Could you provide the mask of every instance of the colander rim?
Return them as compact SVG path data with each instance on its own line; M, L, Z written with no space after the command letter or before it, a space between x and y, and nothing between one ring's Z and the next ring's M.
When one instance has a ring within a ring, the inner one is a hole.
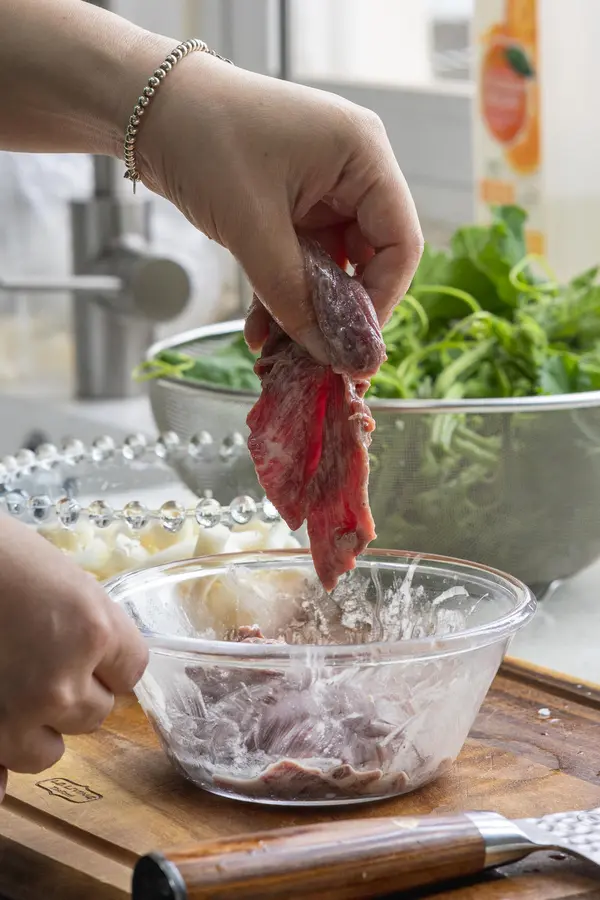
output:
M571 411L581 409L600 407L600 390L556 395L474 399L391 399L369 398L369 406L374 413L435 414L463 413L476 414ZM242 332L244 324L243 318L198 327L156 342L146 350L145 360L149 361L164 350L182 349L186 345L211 338L223 337ZM243 399L251 402L258 398L258 393L229 388L204 382L197 382L181 377L161 376L149 384L165 384L185 390L235 399Z

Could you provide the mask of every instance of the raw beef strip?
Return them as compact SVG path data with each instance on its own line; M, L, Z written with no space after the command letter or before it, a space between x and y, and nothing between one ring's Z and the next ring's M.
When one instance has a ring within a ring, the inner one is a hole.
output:
M319 801L392 795L410 790L448 770L449 761L433 754L427 744L432 735L415 728L414 690L402 673L390 671L390 667L357 675L358 682L341 678L334 670L316 676L312 666L273 670L257 668L221 668L214 666L187 666L186 673L193 685L192 694L178 690L176 704L184 703L185 726L175 728L165 743L169 755L181 772L209 779L217 787L246 796L293 801ZM242 625L228 634L225 640L255 644L286 644L282 636L266 639L258 625ZM180 708L167 715L170 722L182 721ZM154 722L156 730L161 734L161 724Z
M320 462L323 437L323 426L326 409L329 370L317 364L274 324L254 370L262 381L262 396L247 418L250 434L248 446L256 468L258 478L268 497L292 530L298 529L307 517L306 486L312 479ZM304 394L299 398L297 385Z
M368 449L375 424L363 399L369 376L375 373L385 358L385 349L375 313L365 289L341 269L312 241L304 246L313 305L330 353L331 367L321 366L274 323L255 369L261 381L262 395L246 419L250 430L249 447L262 488L290 527L296 530L306 518L315 568L325 588L331 592L341 575L355 566L355 559L376 536L368 502Z
M355 560L376 536L368 498L368 480L369 468L368 449L375 424L365 403L359 395L353 381L346 375L340 376L329 370L329 387L320 463L307 491L309 506L307 516L308 532L315 568L326 590L332 590L341 575L355 567ZM361 382L360 388L363 392L366 388L365 382Z

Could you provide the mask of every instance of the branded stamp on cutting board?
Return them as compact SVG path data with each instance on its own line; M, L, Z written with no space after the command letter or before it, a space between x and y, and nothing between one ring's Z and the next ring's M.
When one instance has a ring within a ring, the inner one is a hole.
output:
M36 786L46 791L50 794L59 797L72 803L86 803L96 801L102 799L102 794L96 792L86 785L79 784L66 778L51 778L36 782Z
M491 809L512 818L533 817L569 809L600 808L600 689L573 683L544 671L508 663L497 678L454 771L419 792L385 802L335 812L242 805L203 793L174 774L134 698L120 703L100 733L68 739L64 759L45 777L20 775L10 777L6 802L0 808L0 895L13 900L128 900L133 866L140 855L223 836L314 822L332 822L344 818L405 815ZM542 855L473 883L444 892L432 891L439 900L555 900L600 898L600 885L580 863ZM551 710L550 718L539 717L540 708Z

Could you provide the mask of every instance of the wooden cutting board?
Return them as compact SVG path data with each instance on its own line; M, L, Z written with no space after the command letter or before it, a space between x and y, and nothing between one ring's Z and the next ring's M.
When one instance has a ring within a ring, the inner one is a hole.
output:
M70 739L64 759L44 776L11 776L6 800L0 808L0 894L8 900L122 900L129 897L132 868L139 855L218 836L356 816L374 816L491 809L512 817L536 816L565 809L600 807L600 687L577 684L545 671L508 662L496 680L464 750L452 772L433 785L406 797L341 812L287 810L237 803L208 795L188 784L172 771L135 700L122 701L100 733ZM422 895L465 900L561 900L565 898L600 898L600 879L581 864L541 854L520 865L469 884ZM539 709L550 709L550 718L540 717Z

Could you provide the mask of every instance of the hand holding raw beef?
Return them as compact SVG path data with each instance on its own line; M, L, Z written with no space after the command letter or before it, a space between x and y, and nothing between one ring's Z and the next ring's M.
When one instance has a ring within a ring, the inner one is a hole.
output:
M368 449L375 423L363 398L371 377L385 359L385 347L376 315L368 295L360 283L345 273L315 242L302 241L312 303L327 349L330 366L320 365L273 322L255 369L262 385L262 395L246 419L251 432L248 444L262 488L291 528L296 530L306 519L315 569L327 591L334 588L340 576L355 566L355 559L376 536L368 500Z

